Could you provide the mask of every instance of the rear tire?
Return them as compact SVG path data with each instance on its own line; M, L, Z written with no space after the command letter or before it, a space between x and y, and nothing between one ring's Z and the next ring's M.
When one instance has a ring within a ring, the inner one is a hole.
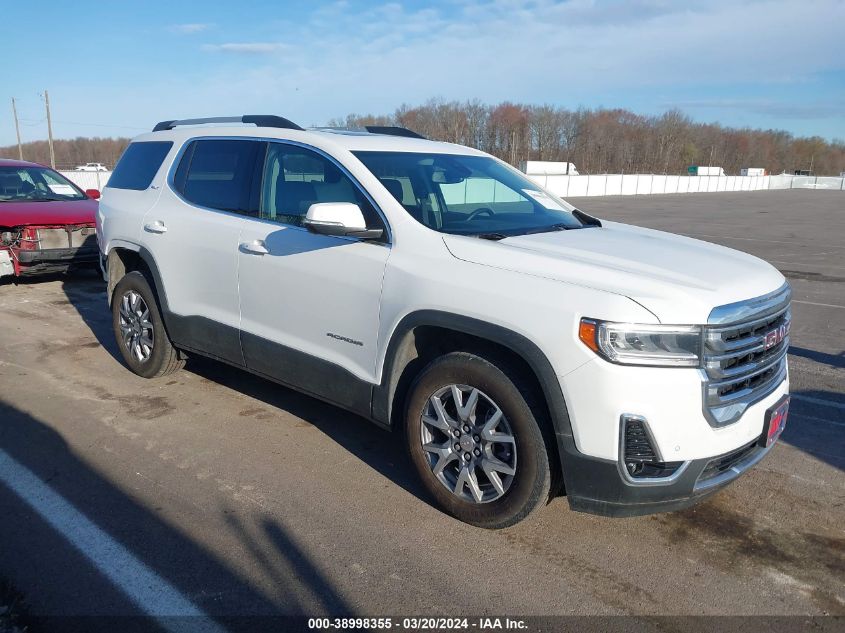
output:
M406 443L412 461L425 487L443 510L462 521L480 527L495 529L511 526L525 518L548 499L551 482L549 458L538 418L517 386L519 376L500 361L497 365L477 355L463 352L452 352L432 361L421 373L411 387L405 419Z
M127 366L137 375L147 378L162 377L184 367L184 361L180 359L177 349L173 346L166 332L155 295L147 278L140 271L132 271L127 274L117 283L112 296L113 329L119 350Z

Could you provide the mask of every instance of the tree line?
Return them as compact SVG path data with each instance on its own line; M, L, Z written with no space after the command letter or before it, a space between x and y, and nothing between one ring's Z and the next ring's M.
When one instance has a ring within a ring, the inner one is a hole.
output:
M736 174L743 167L761 167L774 174L808 168L819 175L837 175L845 170L845 140L827 141L820 137L796 137L785 131L726 127L718 124L696 123L679 110L670 110L660 115L646 116L622 109L569 109L548 105L530 105L507 102L491 105L475 101L451 101L433 100L419 106L402 106L388 115L352 115L330 121L329 126L359 128L364 125L397 125L406 127L428 138L472 146L492 154L517 166L524 160L562 161L574 163L580 173L685 173L689 165L722 166L728 174ZM79 138L53 141L57 167L69 169L87 162L101 162L112 168L130 140L126 138ZM49 149L46 140L23 144L24 159L44 164L49 164ZM18 158L17 145L0 148L0 157Z
M61 139L53 140L55 159L57 169L72 169L77 166L90 162L100 162L112 169L131 139L127 138L78 137L73 139ZM44 140L23 143L21 147L24 160L46 165L50 165L50 155L48 142ZM0 148L0 158L19 159L18 145Z
M738 174L743 167L761 167L774 174L807 168L820 175L837 175L845 170L845 140L829 142L820 137L795 137L786 131L728 127L717 124L694 122L680 110L674 109L655 116L640 115L624 109L582 108L575 110L549 105L531 105L506 102L491 106L477 101L433 101L414 107L404 105L389 115L352 115L329 122L332 126L357 127L364 125L398 125L412 130L428 138L472 146L494 155L516 166L524 160L564 161L574 163L580 173L685 173L690 165L722 166L728 174Z

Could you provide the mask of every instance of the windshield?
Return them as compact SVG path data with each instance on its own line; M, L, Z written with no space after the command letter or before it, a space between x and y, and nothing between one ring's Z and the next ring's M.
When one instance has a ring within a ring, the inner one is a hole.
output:
M15 167L0 167L0 202L53 201L82 200L86 198L85 194L68 180L56 172L42 167Z
M496 239L530 233L577 228L585 226L570 212L571 208L561 200L545 192L519 172L490 157L443 154L357 151L353 153L381 182L411 216L424 225L439 232L463 235L474 235Z

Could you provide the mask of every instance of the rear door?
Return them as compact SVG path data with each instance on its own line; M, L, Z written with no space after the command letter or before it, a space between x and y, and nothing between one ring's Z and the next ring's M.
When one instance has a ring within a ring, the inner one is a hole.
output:
M157 203L144 217L141 243L154 255L166 299L167 319L171 337L180 346L243 365L238 331L240 316L237 284L239 235L249 209L258 203L253 186L258 157L263 155L266 144L258 140L200 138L187 144L171 180L171 187L165 187Z
M372 201L338 163L313 149L282 142L270 142L264 168L258 217L247 219L241 233L239 278L242 346L247 367L361 413L369 413L370 390L375 374L380 299L385 266L391 250L388 241L376 242L310 233L301 223L310 205L317 202L352 202L360 206L370 228L388 229Z

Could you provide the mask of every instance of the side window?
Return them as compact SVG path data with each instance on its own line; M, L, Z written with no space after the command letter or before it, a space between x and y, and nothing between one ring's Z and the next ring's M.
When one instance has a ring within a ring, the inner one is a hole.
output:
M134 142L129 145L120 158L106 186L110 188L137 190L143 190L149 187L154 177L173 144L169 141L149 141L145 142Z
M196 141L192 141L187 146L182 155L173 179L173 183L174 189L180 193L184 193L184 187L187 174L192 158L194 149L196 145Z
M254 215L251 195L255 172L256 158L265 146L263 142L232 139L234 140L196 140L187 148L177 169L174 179L174 186L185 199L200 206L245 214Z
M264 168L262 192L260 207L260 217L282 223L300 226L311 204L322 202L348 202L356 204L361 208L369 228L383 228L383 222L369 201L355 184L331 161L316 152L296 146L279 143L270 143Z

